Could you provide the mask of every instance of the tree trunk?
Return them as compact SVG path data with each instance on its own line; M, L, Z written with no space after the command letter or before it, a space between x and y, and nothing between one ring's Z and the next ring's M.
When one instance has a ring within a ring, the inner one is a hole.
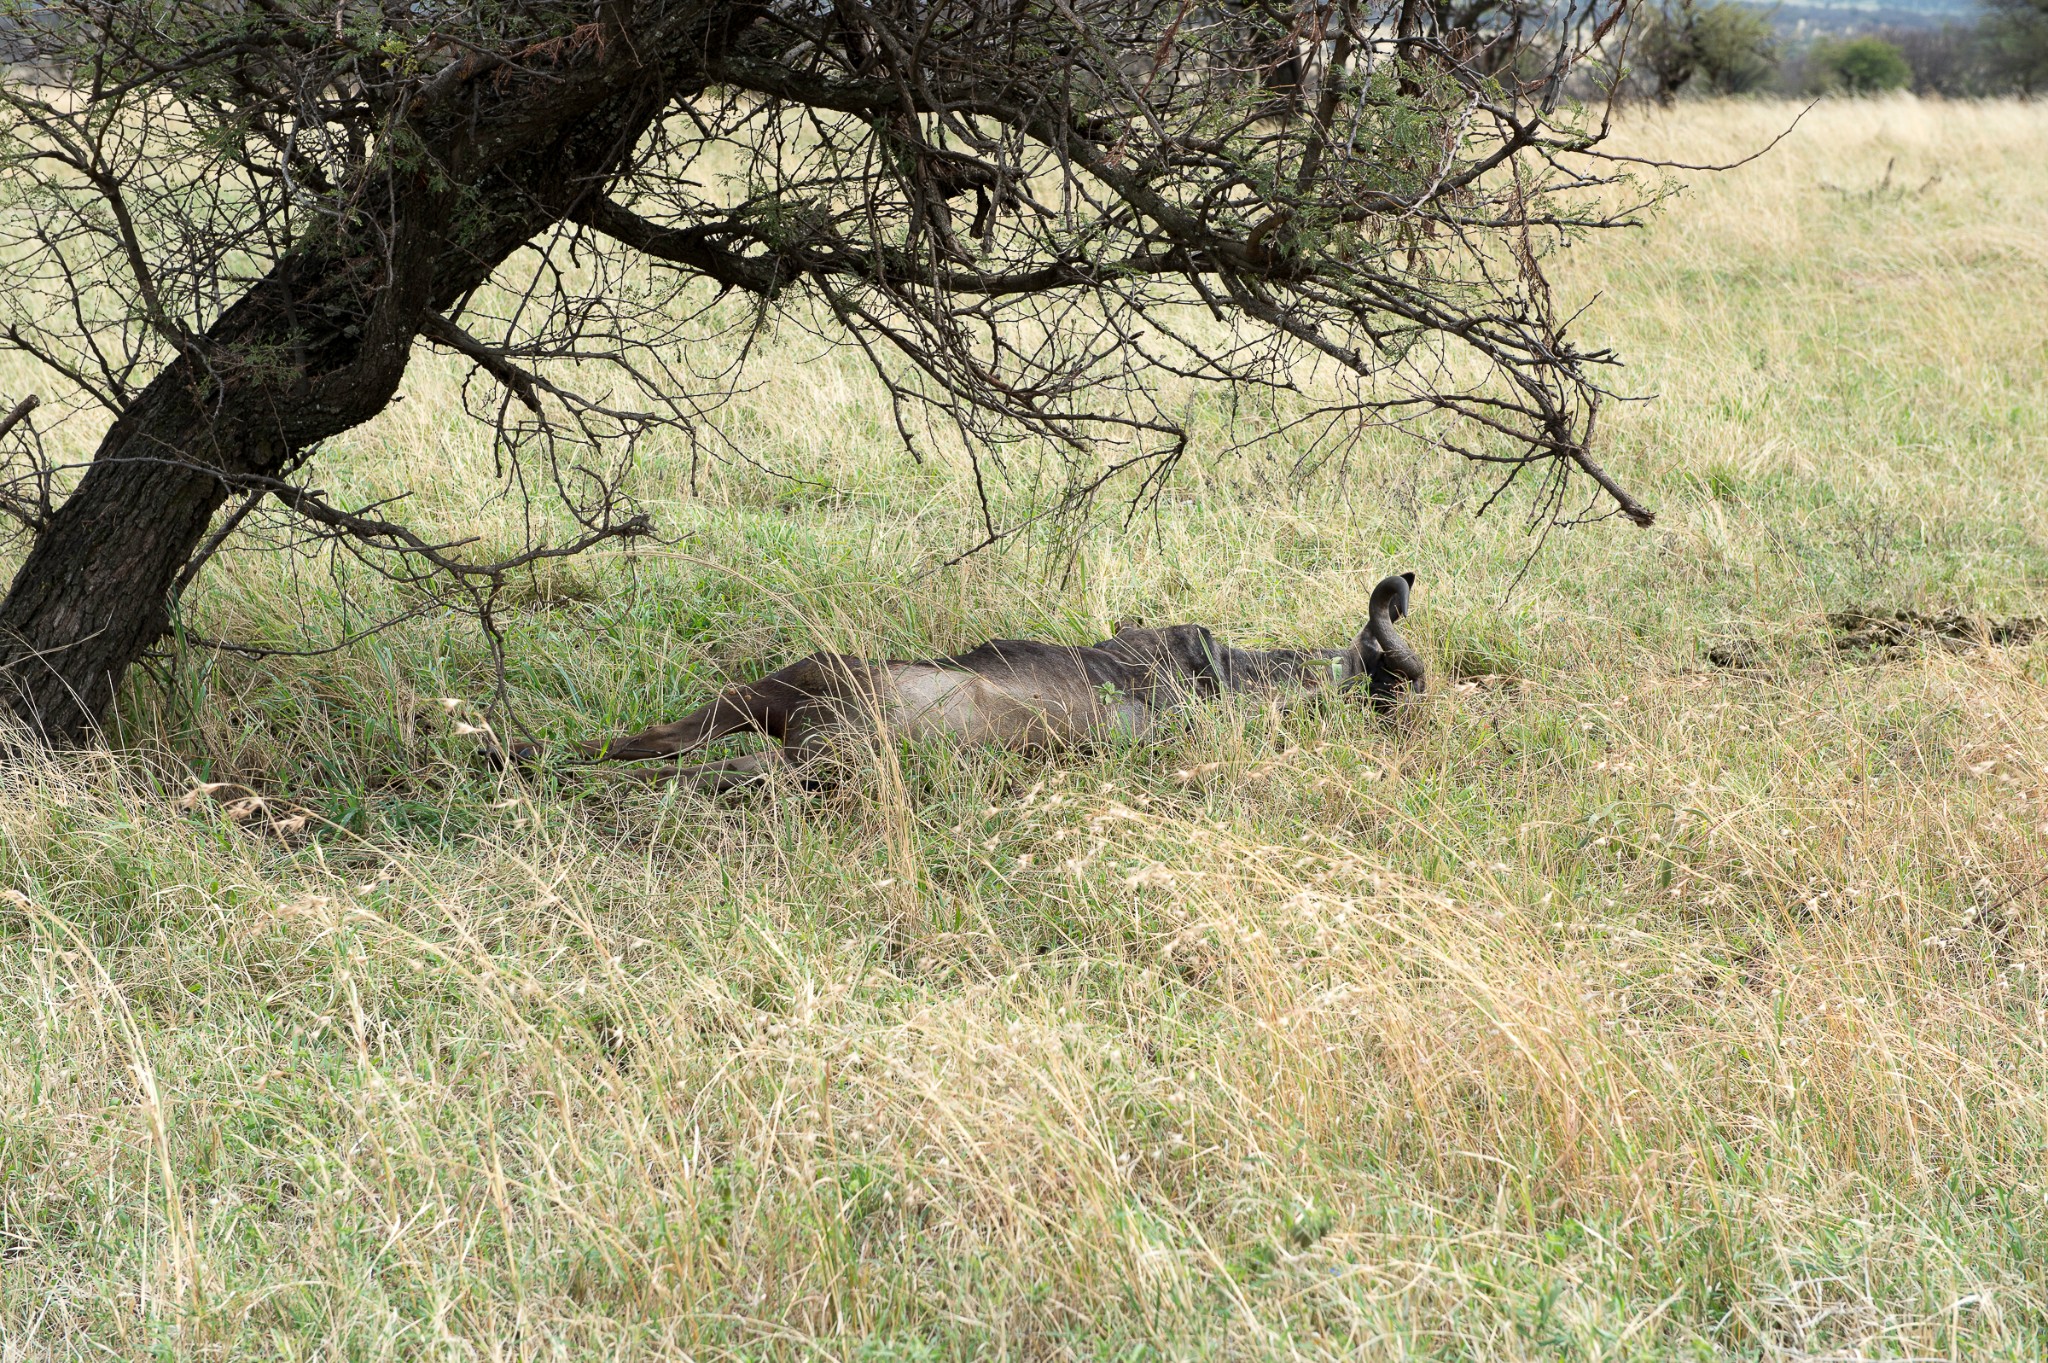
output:
M93 740L127 670L167 629L172 587L240 478L279 476L294 455L377 415L395 394L415 337L429 312L451 307L488 279L505 259L613 179L664 107L701 89L704 66L766 12L759 0L708 0L682 7L661 44L629 23L630 7L599 6L605 40L562 50L564 66L516 79L484 63L444 86L441 104L418 108L408 136L386 139L401 150L370 168L371 191L350 200L383 207L375 221L357 213L300 245L171 362L117 420L78 486L39 537L0 607L0 701L47 745L70 746ZM280 355L293 356L292 372L276 372Z
M0 700L44 745L75 746L93 740L128 668L167 630L172 588L239 478L277 476L292 454L376 415L395 393L434 279L435 249L446 239L436 194L416 194L383 259L371 256L346 235L281 262L157 375L111 426L81 481L37 538L0 608ZM297 350L298 372L279 378L261 357Z
M108 430L82 480L40 533L0 607L0 701L48 746L73 746L93 740L127 670L168 629L171 592L222 504L245 477L277 477L292 454L377 414L397 391L431 278L430 259L406 264L403 248L370 289L339 251L313 251L281 264L225 313L210 333L161 371ZM298 373L281 383L241 357L280 351L289 343L308 359ZM420 243L417 229L396 234L401 246ZM339 296L356 302L345 308L331 306Z
M0 610L0 654L6 706L45 744L71 746L92 740L128 668L167 628L170 591L230 489L217 473L164 463L135 451L191 449L197 432L159 429L152 424L123 422L110 432L91 468L36 541Z

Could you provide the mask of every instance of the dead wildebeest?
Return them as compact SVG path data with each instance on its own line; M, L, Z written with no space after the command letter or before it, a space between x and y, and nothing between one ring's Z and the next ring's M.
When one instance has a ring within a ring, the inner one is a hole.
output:
M737 733L756 732L775 740L780 747L720 760L639 768L633 774L651 781L678 780L712 791L729 790L785 768L813 782L821 778L849 735L882 733L903 738L935 737L1034 752L1116 737L1143 738L1164 712L1191 699L1231 692L1364 686L1374 705L1389 705L1404 689L1424 687L1425 665L1394 626L1407 612L1414 575L1407 573L1382 579L1372 594L1367 625L1349 648L1338 650L1243 650L1219 643L1205 626L1125 627L1093 646L1068 646L1029 640L993 640L963 654L932 660L876 662L832 653L813 654L753 682L728 687L708 704L680 720L609 740L575 745L584 756L598 760L643 761L676 757ZM520 760L538 755L534 744L513 749Z

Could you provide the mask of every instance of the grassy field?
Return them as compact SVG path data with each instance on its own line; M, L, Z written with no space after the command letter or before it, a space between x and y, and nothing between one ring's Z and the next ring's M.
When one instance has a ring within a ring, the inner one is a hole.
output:
M1038 763L983 753L909 752L848 793L712 803L682 793L498 781L462 734L489 673L472 632L428 620L318 660L187 659L168 692L138 684L122 716L131 751L12 770L0 790L0 1357L557 1358L2015 1358L2048 1356L2048 858L2048 644L1837 651L1824 613L1854 607L2048 614L2048 107L1898 102L1824 104L1768 158L1693 186L1645 230L1572 248L1552 273L1652 402L1611 410L1606 462L1661 518L1554 534L1515 586L1533 543L1513 513L1472 518L1486 486L1449 461L1399 456L1297 487L1263 463L1194 467L1155 523L1088 533L1064 582L1037 541L930 571L972 535L971 491L891 453L885 410L851 363L776 337L776 382L730 410L733 437L820 483L650 463L641 489L675 545L578 563L530 585L512 623L514 697L538 730L563 736L676 716L718 684L818 646L927 653L1006 633L1085 641L1120 615L1203 620L1239 642L1341 643L1382 572L1419 573L1413 629L1434 670L1428 699L1388 722L1346 705L1216 707L1158 746ZM510 531L477 436L450 416L451 370L421 363L405 403L334 451L324 485L350 495L424 484L417 516ZM320 571L253 554L224 560L193 616L207 633L276 638L340 627ZM1628 146L1701 162L1749 152L1792 118L1792 108L1743 102L1637 117ZM280 839L179 801L194 779L244 780L329 821Z

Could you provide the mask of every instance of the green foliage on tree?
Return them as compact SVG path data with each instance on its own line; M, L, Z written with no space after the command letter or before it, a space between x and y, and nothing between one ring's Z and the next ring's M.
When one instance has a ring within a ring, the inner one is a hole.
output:
M2023 93L2048 90L2048 0L1984 0L1985 14L1981 27L1994 71Z
M1767 14L1732 3L1712 3L1698 10L1693 35L1699 75L1715 93L1740 94L1755 91L1768 84L1777 67L1779 55L1773 26Z
M1824 40L1816 43L1808 55L1806 66L1808 86L1819 93L1844 93L1854 95L1872 95L1905 88L1913 79L1912 69L1900 49L1891 42L1871 35L1840 41Z
M1769 82L1780 59L1774 32L1768 16L1726 0L1700 5L1683 0L1648 12L1638 36L1640 57L1650 76L1657 99L1668 103L1683 87L1718 94L1744 94L1761 88Z

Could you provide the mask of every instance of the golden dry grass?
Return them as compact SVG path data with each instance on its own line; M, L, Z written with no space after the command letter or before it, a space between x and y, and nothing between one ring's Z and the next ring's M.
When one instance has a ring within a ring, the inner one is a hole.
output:
M1516 587L1531 542L1511 516L1471 519L1485 486L1451 464L1393 462L1301 488L1242 465L1196 468L1167 516L1138 534L1089 533L1064 585L1027 543L938 574L921 571L971 532L970 495L953 476L905 468L856 369L779 338L776 383L729 414L748 446L819 471L831 496L720 468L694 498L659 455L642 488L678 546L566 567L535 585L514 630L517 699L557 734L676 715L725 675L829 643L922 652L1009 632L1083 639L1120 614L1202 619L1238 639L1341 640L1382 571L1419 571L1415 632L1436 669L1429 700L1388 724L1346 707L1220 706L1162 745L1038 764L983 753L908 752L862 789L715 805L682 794L495 784L434 698L478 695L485 659L463 631L426 622L311 663L191 662L167 696L138 686L124 717L138 745L303 801L330 826L281 841L180 803L165 757L83 757L9 773L0 822L0 1358L157 1353L178 1357L2035 1358L2048 1354L2048 1012L2043 1005L2048 645L1838 655L1820 616L1853 605L2040 615L2048 567L2048 106L1827 103L1767 159L1693 187L1644 231L1573 247L1553 273L1656 401L1612 413L1609 464L1662 512L1654 532L1607 525L1553 537ZM387 490L430 468L421 514L509 534L509 510L474 506L485 454L450 415L448 371L421 366L411 400L333 454L334 485ZM279 636L322 614L325 589L255 555L225 563L199 612L209 631ZM1750 151L1791 119L1784 105L1691 105L1628 125L1630 147L1704 161ZM1738 645L1754 667L1710 666L1714 645Z

